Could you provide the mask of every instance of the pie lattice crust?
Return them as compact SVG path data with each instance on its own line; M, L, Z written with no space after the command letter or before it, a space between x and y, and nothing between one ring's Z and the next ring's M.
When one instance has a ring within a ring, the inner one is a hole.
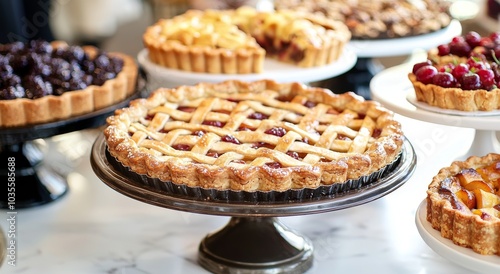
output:
M135 92L138 70L137 64L132 57L122 53L116 52L108 52L109 56L116 56L123 59L124 63L122 71L117 74L115 78L108 80L101 86L91 85L84 89L65 92L61 96L50 95L35 99L20 98L12 100L0 100L0 127L15 127L47 123L62 120L92 112L107 107L124 100ZM92 58L99 50L92 46L84 46L83 48ZM51 43L54 48L61 47L68 47L68 44L62 41L56 41Z
M350 39L351 35L347 27L341 22L319 17L308 13L290 11L262 12L250 7L242 7L235 10L191 10L170 19L162 19L146 29L143 38L144 45L148 50L150 61L165 67L193 72L225 74L238 74L259 73L263 72L264 58L269 57L303 67L312 67L325 65L334 62L341 56L344 46Z
M335 94L326 89L310 87L297 83L279 83L269 80L243 82L234 80L213 84L203 83L193 86L182 86L175 89L159 89L153 92L149 98L131 101L130 107L116 111L115 115L108 118L104 133L110 154L134 172L177 184L219 190L268 191L283 191L294 189L312 188L344 182L349 179L356 179L379 170L392 162L399 155L403 141L401 126L394 118L392 113L373 101L367 101L353 93Z
M460 185L456 178L457 174L462 172L466 169L473 169L482 168L500 162L500 155L492 153L482 157L473 156L464 161L455 161L448 167L442 168L439 172L433 179L427 191L427 221L429 221L434 229L440 231L442 237L452 240L457 245L469 248L480 254L495 254L500 256L500 215L498 209L491 208L483 209L469 208L462 199L457 196L457 191L464 191L465 187ZM489 176L483 176L484 181L492 187L493 197L497 196L497 201L500 205L500 194L498 180L500 177L500 170L494 167L495 171ZM500 165L495 166L500 168Z

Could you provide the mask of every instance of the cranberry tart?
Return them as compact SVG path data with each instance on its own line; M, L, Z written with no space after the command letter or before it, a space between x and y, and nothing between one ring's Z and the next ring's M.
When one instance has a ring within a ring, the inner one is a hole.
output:
M500 33L494 33L486 37L482 37L472 31L462 36L454 37L450 43L440 45L435 49L429 51L427 60L413 65L412 71L408 76L413 85L417 100L439 108L466 111L490 111L500 109L500 63L496 55L500 56Z
M290 11L264 12L246 6L233 10L190 10L171 19L161 19L153 25L147 28L143 36L143 41L152 62L170 68L194 72L226 74L238 74L261 73L263 69L263 62L266 57L273 58L303 67L311 67L329 64L337 60L340 56L346 43L350 40L351 33L342 22L319 17L306 13Z
M95 111L119 102L127 98L135 91L138 68L133 58L122 53L106 53L94 47L69 46L66 42L58 41L50 43L45 41L32 41L28 43L15 42L8 44L0 45L0 127L15 127L39 124L61 120Z
M435 230L439 230L444 238L451 239L455 244L469 248L480 254L495 254L500 256L500 155L491 153L483 157L472 156L465 161L455 161L448 167L441 169L433 179L427 191L427 219Z
M159 89L153 92L150 97L132 101L130 107L117 110L114 116L108 117L104 134L110 154L133 172L175 184L206 189L245 191L283 191L310 188L341 183L374 173L391 163L398 157L404 140L400 124L394 120L393 113L383 108L375 101L366 101L352 93L337 95L326 89L309 87L296 83L279 83L269 80L243 82L234 80L215 84L203 83L193 86L182 86L175 89Z

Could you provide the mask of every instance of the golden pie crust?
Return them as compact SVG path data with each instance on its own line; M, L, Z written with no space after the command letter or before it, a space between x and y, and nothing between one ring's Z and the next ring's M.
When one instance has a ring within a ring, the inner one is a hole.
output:
M460 88L446 88L431 84L425 84L417 80L415 75L409 72L408 77L413 86L417 101L425 102L430 105L444 109L457 110L470 112L475 111L491 111L500 109L500 89L497 88L489 91L483 89L473 90L464 90Z
M143 36L143 42L148 51L150 61L165 67L193 72L224 74L238 74L259 73L263 72L263 64L266 57L273 58L303 67L313 67L329 64L337 60L342 53L345 45L349 42L351 35L347 27L341 22L319 17L308 13L290 11L262 12L250 7L242 7L235 10L190 10L171 19L161 19L153 25L148 27Z
M355 1L345 0L274 0L275 9L292 9L310 12L345 22L352 34L352 38L362 40L397 38L419 35L437 31L449 25L451 21L451 17L448 11L449 4L445 1L435 0L421 0L417 1L395 0L359 0Z
M124 100L135 92L138 69L136 62L131 56L116 52L110 52L109 55L119 57L123 59L124 63L122 71L117 74L115 78L108 80L101 86L91 85L84 89L66 92L59 96L50 95L35 99L22 98L11 100L0 100L0 127L15 127L39 124L67 119L72 117L89 113L109 106ZM84 46L83 49L92 57L97 53L98 49L92 46ZM67 43L60 41L56 41L51 43L54 48L61 47L68 47Z
M394 161L402 149L403 137L400 123L394 120L393 113L381 107L377 102L367 101L352 93L337 95L326 89L310 87L297 83L279 83L269 80L243 82L234 80L215 84L201 83L195 86L182 86L175 89L159 89L153 92L149 98L131 101L130 107L117 110L114 116L109 117L104 133L110 154L133 172L175 184L219 190L252 191L286 191L292 189L314 188L343 182L376 172ZM284 132L280 136L274 132Z
M431 223L433 228L440 231L442 237L450 239L457 245L469 248L480 254L493 254L500 255L500 215L498 210L493 208L471 209L465 204L462 199L456 197L456 193L464 187L455 179L457 175L467 169L473 169L482 168L500 162L500 155L492 153L482 157L473 156L464 161L455 161L448 167L441 169L438 174L434 177L427 191L427 220ZM493 194L497 196L498 201L500 201L499 182L500 174L500 170L496 169L490 176L483 176L484 181L492 188Z

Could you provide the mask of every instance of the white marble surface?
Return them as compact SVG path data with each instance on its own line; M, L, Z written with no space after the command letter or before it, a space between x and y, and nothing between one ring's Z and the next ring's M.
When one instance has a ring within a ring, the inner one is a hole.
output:
M89 159L90 149L100 129L93 129L57 136L46 140L46 146L51 152L48 157L60 170L68 173L69 193L61 199L48 205L17 211L17 265L13 267L5 263L0 269L0 273L51 273L55 274L80 273L139 274L146 273L209 273L196 262L198 245L204 236L221 228L228 222L229 217L204 215L178 211L157 207L134 200L112 190L99 180L92 170ZM416 229L415 220L416 209L425 196L425 191L432 177L438 170L466 152L472 141L474 133L472 129L444 126L418 121L398 115L398 119L402 122L406 135L414 147L418 158L417 167L411 179L399 189L376 201L356 207L333 212L301 216L279 218L283 223L311 239L314 245L314 265L307 273L450 273L459 274L471 272L442 257L425 244ZM8 225L6 211L1 211L0 226L5 231Z

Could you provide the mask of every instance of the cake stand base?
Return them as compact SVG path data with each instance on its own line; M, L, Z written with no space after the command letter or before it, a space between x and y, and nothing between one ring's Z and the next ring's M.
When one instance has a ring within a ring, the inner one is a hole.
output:
M4 193L0 199L0 207L12 210L19 208L24 208L42 205L56 200L67 194L68 186L65 178L43 162L43 152L40 146L35 143L30 141L17 144L0 146L0 155L3 164L0 168L0 179L8 185L2 189Z
M490 130L482 130L476 129L475 132L474 138L471 145L469 149L465 154L458 158L458 160L464 160L471 156L483 156L489 153L500 153L500 144L498 140L496 135L496 131Z
M286 227L276 217L232 217L227 225L220 230L205 237L199 245L198 260L201 266L214 273L251 273L255 274L284 273L300 274L311 268L313 261L313 246L309 240Z

